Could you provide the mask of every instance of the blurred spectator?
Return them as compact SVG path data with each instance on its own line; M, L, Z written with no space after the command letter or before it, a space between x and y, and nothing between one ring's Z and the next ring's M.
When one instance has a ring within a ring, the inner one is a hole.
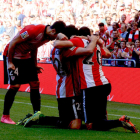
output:
M0 35L4 33L6 31L3 25L3 23L4 22L0 21Z
M119 45L116 41L114 44L114 49L111 53L111 59L118 59L119 57L118 58ZM111 66L118 66L118 61L111 61Z
M121 48L120 50L119 48L118 54L118 58L123 59L129 59L128 55L129 57L131 54L131 48L127 46L129 45L126 45L126 41L123 40L123 42L122 40L120 44ZM128 61L123 62L125 61L121 61L117 63L121 66L123 66L127 67L128 65L128 63L130 67L130 62L129 64Z
M105 18L107 29L109 32L113 29L111 25L111 17L107 17Z
M100 38L104 41L104 44L106 44L107 38L107 34L106 36L105 30L104 23L100 23L98 24L99 28L99 34Z
M122 24L121 27L121 32L120 37L124 39L125 41L126 37L126 36L128 32L127 33L127 28L126 24Z
M10 36L10 40L20 29L29 24L49 24L51 25L54 21L59 20L63 20L67 25L72 24L79 28L82 26L87 26L91 29L91 33L99 31L100 36L106 43L107 48L113 41L114 43L113 31L117 31L118 36L119 40L116 42L120 42L119 34L120 32L120 37L124 38L128 41L133 42L139 38L139 32L138 28L140 28L140 9L139 11L140 4L140 0L111 0L113 1L107 0L50 0L10 0L0 0L1 4L0 5L0 36L1 44L3 44L5 34ZM49 48L42 46L42 50L48 53L40 53L39 57L49 56ZM101 23L104 23L104 30L102 26L97 26ZM114 46L110 47L109 48L111 52L114 48ZM137 23L134 28L133 22ZM112 36L113 38L109 38L109 35ZM119 23L119 28L118 26ZM107 36L107 41L106 39Z
M6 24L5 31L6 29L6 34L10 36L10 40L11 39L15 36L15 32L14 27L11 22L12 21L7 21Z
M119 37L119 32L117 30L112 32L113 36L113 38L109 38L109 40L106 45L107 48L112 52L114 49L114 43L117 42L118 44L122 41L121 40Z
M130 8L126 8L126 21L124 22L129 23L129 21L130 21L132 16L131 15L131 9Z
M120 25L122 24L125 24L126 21L126 15L124 14L121 17ZM120 26L121 27L121 26Z
M135 40L135 45L132 51L132 58L131 59L136 61L136 67L139 67L140 69L140 41L139 40ZM132 64L132 66L133 66L133 65Z
M135 42L135 40L140 39L140 31L138 30L138 23L137 22L133 22L131 23L131 30L130 33L127 34L128 37L128 42ZM127 38L127 37L126 37ZM127 39L126 39L127 40Z

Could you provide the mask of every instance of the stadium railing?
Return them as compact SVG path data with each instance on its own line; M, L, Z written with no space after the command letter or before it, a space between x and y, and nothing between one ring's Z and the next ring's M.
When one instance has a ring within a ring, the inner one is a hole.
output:
M110 66L112 65L104 62L107 61L128 61L133 62L135 68L136 66L136 61L131 59L109 59L103 58L102 61L102 65L105 66ZM40 59L39 57L38 63L49 63L50 64L51 63L50 58L51 57L41 57Z
M105 61L130 61L134 63L134 67L136 67L136 61L131 59L109 59L103 58L102 61L102 65L105 66L111 66L111 64L106 64Z

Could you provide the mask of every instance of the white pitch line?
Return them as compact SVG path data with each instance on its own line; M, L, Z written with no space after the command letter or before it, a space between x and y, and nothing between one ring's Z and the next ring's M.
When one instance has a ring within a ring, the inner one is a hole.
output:
M14 101L14 103L24 104L31 105L31 103L27 103ZM54 108L58 108L56 107L50 106L40 105L43 107ZM5 100L1 100L0 98L0 101L4 101Z
M22 102L14 101L14 103L18 103L23 104L31 105L31 103L26 103ZM50 106L40 105L43 107L54 108L58 108L56 107ZM110 114L107 115L114 116L118 116L119 117L124 115L122 115ZM140 118L131 116L127 116L134 119L139 119L140 121ZM0 101L5 101L1 99L0 99Z
M117 115L113 114L109 114L107 115L114 116L119 116L119 117L124 115ZM136 117L128 116L128 117L136 119L140 119L140 118Z

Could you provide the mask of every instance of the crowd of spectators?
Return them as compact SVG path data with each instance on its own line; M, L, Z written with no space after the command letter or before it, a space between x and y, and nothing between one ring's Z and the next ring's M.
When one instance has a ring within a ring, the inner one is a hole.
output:
M139 39L140 41L140 30L139 32L140 24L140 13L139 9L140 5L140 0L0 0L0 55L1 57L6 44L25 26L29 24L51 24L57 20L63 20L67 25L74 24L78 29L82 26L88 26L90 29L92 34L98 34L103 41L105 46L110 50L112 54L111 59L132 59L136 61L138 68L139 66L140 44ZM38 49L38 58L45 57L49 57L52 46L52 42L49 42ZM114 66L120 65L121 66L134 66L133 62L129 61L122 62L110 60L104 62L108 64Z

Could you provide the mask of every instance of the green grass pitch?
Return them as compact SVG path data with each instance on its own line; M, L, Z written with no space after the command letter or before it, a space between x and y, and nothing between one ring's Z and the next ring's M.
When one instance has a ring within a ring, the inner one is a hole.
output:
M0 140L140 140L140 134L135 134L128 130L125 133L125 129L121 128L116 128L109 131L103 131L84 130L80 130L59 129L49 126L33 126L29 128L24 128L23 126L19 126L0 123ZM120 116L124 115L128 115L133 123L140 129L140 105L127 104L111 102L108 102L108 119L118 119ZM24 117L25 117L25 115L29 113L33 113L32 111L32 107L30 103L29 93L19 92L18 92L16 96L15 101L12 107L11 112L11 118L16 122ZM44 115L51 116L58 116L57 105L56 97L55 96L45 95L41 95L41 100L42 104L41 111ZM1 89L0 90L0 107L1 115L2 115L4 99L5 94L7 90Z

